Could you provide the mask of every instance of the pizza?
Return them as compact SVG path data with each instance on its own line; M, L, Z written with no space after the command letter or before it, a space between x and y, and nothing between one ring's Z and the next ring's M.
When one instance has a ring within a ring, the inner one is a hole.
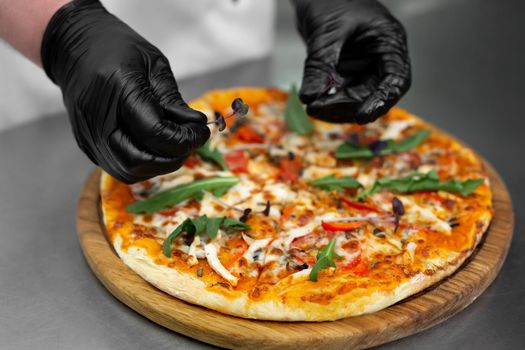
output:
M205 113L211 122L212 136L207 144L190 156L180 170L129 186L104 173L101 177L101 205L108 238L122 261L145 280L161 290L179 299L227 314L254 319L286 321L326 321L373 312L387 307L442 280L455 271L475 249L491 220L493 213L491 188L482 161L473 151L408 112L396 107L375 122L367 125L332 124L308 118L294 91L289 93L269 88L241 88L209 92L191 103L192 107ZM228 118L238 102L249 107L244 118Z

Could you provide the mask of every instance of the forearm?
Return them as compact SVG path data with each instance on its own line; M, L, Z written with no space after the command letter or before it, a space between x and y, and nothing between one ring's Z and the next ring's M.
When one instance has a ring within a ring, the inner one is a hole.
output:
M58 9L72 0L0 0L0 38L4 39L17 50L36 64L42 67L40 52L42 38L47 25L50 19Z

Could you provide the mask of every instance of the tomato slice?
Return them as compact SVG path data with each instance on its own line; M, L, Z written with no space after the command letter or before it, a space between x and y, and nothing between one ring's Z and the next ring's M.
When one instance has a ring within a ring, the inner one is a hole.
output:
M324 222L324 220L321 224L324 229L328 231L348 231L360 228L361 227L367 223L362 221L346 222Z
M361 254L359 254L359 255L349 262L348 262L344 265L337 268L339 268L343 271L348 271L353 269L358 265L360 264L361 260Z
M264 141L264 136L263 136L256 131L252 126L248 125L242 125L237 129L236 134L238 139L245 142L250 143L263 143Z
M229 270L237 264L242 258L244 254L248 249L248 245L243 239L239 237L240 238L234 238L230 240L227 244L228 249L222 250L219 256L219 260L225 260L224 264L225 268ZM230 254L229 249L234 249L239 250L234 254Z
M365 275L369 270L368 267L368 265L364 263L359 263L352 272L356 275L361 276Z
M289 219L293 212L295 208L295 205L287 205L283 210L280 220L280 224L281 226Z
M287 183L291 183L297 181L300 175L302 169L302 165L300 160L296 158L292 159L286 158L280 159L280 169L279 178L282 182Z
M248 162L248 158L245 151L239 150L228 153L224 155L224 159L229 170L235 173L240 173L247 172Z
M184 166L191 168L194 168L199 162L199 161L196 156L192 155L190 155L187 159L184 164Z
M314 246L321 238L317 233L309 233L309 234L299 237L295 238L291 243L291 246L297 247L305 250Z
M232 257L231 260L227 261L229 262L223 266L227 267L225 268L229 270L243 257L244 254L247 250L247 248L243 250L242 250Z
M163 216L174 216L178 210L177 208L173 207L171 208L167 208L160 211L158 213Z

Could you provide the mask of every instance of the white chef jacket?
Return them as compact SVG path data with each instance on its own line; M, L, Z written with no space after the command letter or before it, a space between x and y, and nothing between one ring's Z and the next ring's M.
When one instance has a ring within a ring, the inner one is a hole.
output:
M176 79L181 79L219 69L236 63L269 55L273 46L275 0L157 0L153 1L135 0L102 0L105 7L160 49L169 60ZM64 109L60 90L47 77L43 71L11 48L4 42L0 42L0 130L28 121L50 115Z

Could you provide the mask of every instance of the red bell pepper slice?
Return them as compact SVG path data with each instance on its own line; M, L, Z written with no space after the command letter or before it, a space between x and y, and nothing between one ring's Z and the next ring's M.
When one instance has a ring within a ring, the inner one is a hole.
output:
M345 204L350 207L358 210L371 212L378 213L382 213L384 212L380 210L365 204L360 203L352 201L351 199L346 196L342 195L340 197L344 204Z
M237 138L242 141L249 143L263 143L264 141L264 136L263 136L253 129L251 126L247 125L242 125L244 126L239 127L236 132Z
M367 223L362 221L344 222L324 222L324 220L321 224L324 229L328 231L348 231L357 229L365 225Z

